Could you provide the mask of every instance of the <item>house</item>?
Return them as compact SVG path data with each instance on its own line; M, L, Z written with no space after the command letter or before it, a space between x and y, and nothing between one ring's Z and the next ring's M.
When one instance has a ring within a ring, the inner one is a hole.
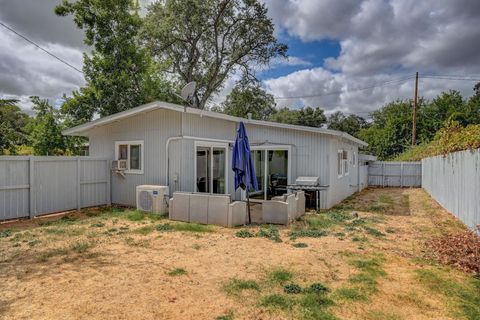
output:
M368 144L346 133L332 130L240 118L218 113L157 101L99 119L64 131L64 135L89 137L89 156L128 160L125 175L112 174L112 203L124 205L135 205L135 189L137 185L147 184L168 185L170 194L176 191L203 192L232 194L232 199L239 200L245 195L241 192L234 192L231 164L232 148L239 122L245 123L251 146L260 190L251 194L251 201L262 201L286 191L286 185L294 182L298 176L318 176L321 184L329 187L321 192L320 201L321 208L328 208L355 192L359 190L358 148Z

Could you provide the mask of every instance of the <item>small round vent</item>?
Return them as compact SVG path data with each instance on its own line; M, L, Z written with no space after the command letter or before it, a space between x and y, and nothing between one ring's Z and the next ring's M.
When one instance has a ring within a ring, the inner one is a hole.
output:
M147 211L152 211L153 209L153 200L151 194L147 191L140 191L139 195L139 199L140 205L142 210Z

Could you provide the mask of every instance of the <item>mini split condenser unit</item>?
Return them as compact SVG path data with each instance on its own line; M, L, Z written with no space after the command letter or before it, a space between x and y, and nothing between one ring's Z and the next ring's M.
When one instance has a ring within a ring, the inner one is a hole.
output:
M137 210L145 211L160 214L167 214L167 198L169 194L167 186L147 185L140 185L136 187L136 198Z

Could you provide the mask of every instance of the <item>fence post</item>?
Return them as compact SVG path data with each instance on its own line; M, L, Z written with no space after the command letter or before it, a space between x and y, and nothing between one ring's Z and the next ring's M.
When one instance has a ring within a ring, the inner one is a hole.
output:
M77 198L77 211L80 211L81 207L81 181L80 170L81 166L80 157L77 156L77 173L76 178L77 192L76 200Z
M400 187L403 187L403 170L404 166L403 168L403 163L402 161L400 168L400 180L401 178L400 183Z
M108 206L111 206L111 173L109 160L104 160L106 161L107 175L106 193L107 201L106 201Z
M385 164L386 163L382 162L382 187L385 187Z
M34 170L34 157L30 156L32 157L29 157L29 218L32 219L35 215L36 211L35 198L35 191Z

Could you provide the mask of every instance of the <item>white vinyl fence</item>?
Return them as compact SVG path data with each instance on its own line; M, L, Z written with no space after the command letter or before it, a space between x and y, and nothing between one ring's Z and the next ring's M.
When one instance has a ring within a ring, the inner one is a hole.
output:
M368 168L368 186L395 187L421 187L422 181L422 162L402 162L380 161L370 162Z
M445 156L438 156L426 158L422 160L423 169L422 186L437 202L461 220L470 228L480 233L476 226L480 224L480 149L476 149L451 153Z
M82 157L50 157L0 156L0 220L28 217L32 217L45 214L94 206L110 204L110 161L102 158Z

